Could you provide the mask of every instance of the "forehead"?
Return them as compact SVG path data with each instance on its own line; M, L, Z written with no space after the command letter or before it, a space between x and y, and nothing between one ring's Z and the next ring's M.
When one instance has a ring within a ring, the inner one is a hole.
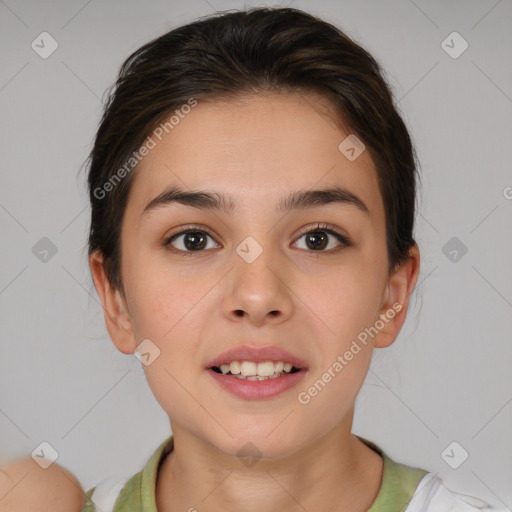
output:
M317 96L301 94L277 94L273 93L248 96L225 101L199 102L188 114L180 116L179 121L159 137L151 136L157 145L143 158L135 172L127 208L131 213L140 215L150 201L172 184L186 190L197 189L219 191L233 197L240 208L259 209L265 204L277 203L280 198L293 191L340 186L349 190L361 198L368 207L372 219L384 213L373 162L367 149L351 162L338 147L350 134L336 123L327 103Z

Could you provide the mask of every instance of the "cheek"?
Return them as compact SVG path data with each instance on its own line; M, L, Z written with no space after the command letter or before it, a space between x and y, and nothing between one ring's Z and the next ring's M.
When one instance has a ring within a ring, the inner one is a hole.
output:
M303 282L304 288L305 303L318 317L325 333L319 340L330 340L328 344L340 347L350 340L366 327L373 324L378 313L381 297L379 276L368 267L360 268L355 265L343 267L335 272L331 272L328 278Z
M181 273L175 269L171 269L169 265L164 266L153 264L144 269L134 269L130 274L130 288L127 292L131 300L130 310L132 321L132 325L138 337L154 339L164 343L183 327L187 317L192 312L208 289L207 284L193 276Z
M316 335L319 351L318 366L313 369L309 383L313 386L302 390L306 393L305 400L313 404L310 410L322 409L323 413L333 421L338 420L347 412L347 408L355 399L367 373L372 353L372 338L366 334L365 329L373 325L378 315L381 297L379 291L379 280L377 275L366 266L353 265L332 273L330 279L324 280L316 285L312 284L307 295L308 304L321 320L314 319L318 327Z
M138 285L132 289L133 305L133 317L132 325L138 341L149 338L158 348L158 355L151 364L143 367L147 381L155 398L168 415L186 421L186 417L191 420L200 412L191 406L190 393L194 388L201 369L200 361L194 357L199 354L198 345L202 337L202 325L199 319L207 317L201 299L212 285L199 280L178 275L176 271L170 272L168 268L160 268L153 266L151 270L133 278L138 280Z

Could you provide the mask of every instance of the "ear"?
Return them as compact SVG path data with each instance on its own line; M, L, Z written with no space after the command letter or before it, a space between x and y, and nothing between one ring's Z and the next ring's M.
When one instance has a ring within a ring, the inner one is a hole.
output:
M396 339L405 321L409 303L410 296L414 288L419 274L420 262L420 257L419 250L416 244L409 249L410 258L399 266L388 279L386 286L380 313L384 326L374 338L374 348L384 348L390 346ZM385 318L381 316L385 314Z
M113 342L121 353L132 354L137 347L136 339L134 335L130 318L125 301L120 291L113 288L107 276L104 265L104 259L101 252L99 250L92 252L89 258L89 262L96 289L103 305L105 321L107 329Z

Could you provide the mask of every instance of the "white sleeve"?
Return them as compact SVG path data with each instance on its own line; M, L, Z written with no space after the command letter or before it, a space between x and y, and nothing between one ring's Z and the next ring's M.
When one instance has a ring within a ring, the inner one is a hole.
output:
M433 473L427 473L420 481L414 493L412 498L404 512L502 512L503 509L494 508L488 503L475 497L455 492L447 488L441 479Z
M95 506L95 510L98 512L112 512L116 501L123 488L129 479L129 477L125 477L121 478L117 477L111 477L99 483L95 488L92 494L91 498Z

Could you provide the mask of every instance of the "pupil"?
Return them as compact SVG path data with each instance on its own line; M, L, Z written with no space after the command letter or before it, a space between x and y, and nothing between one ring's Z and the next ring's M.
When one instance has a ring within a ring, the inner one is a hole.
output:
M186 234L185 238L185 242L184 242L187 249L200 249L204 248L205 244L205 238L202 233L198 232L190 232ZM198 240L200 241L199 245L197 245Z
M327 238L327 236L322 232L313 232L315 233L310 233L307 237L307 243L311 242L312 244L312 248L324 248L326 244ZM314 238L318 237L322 239L318 242L314 242Z

